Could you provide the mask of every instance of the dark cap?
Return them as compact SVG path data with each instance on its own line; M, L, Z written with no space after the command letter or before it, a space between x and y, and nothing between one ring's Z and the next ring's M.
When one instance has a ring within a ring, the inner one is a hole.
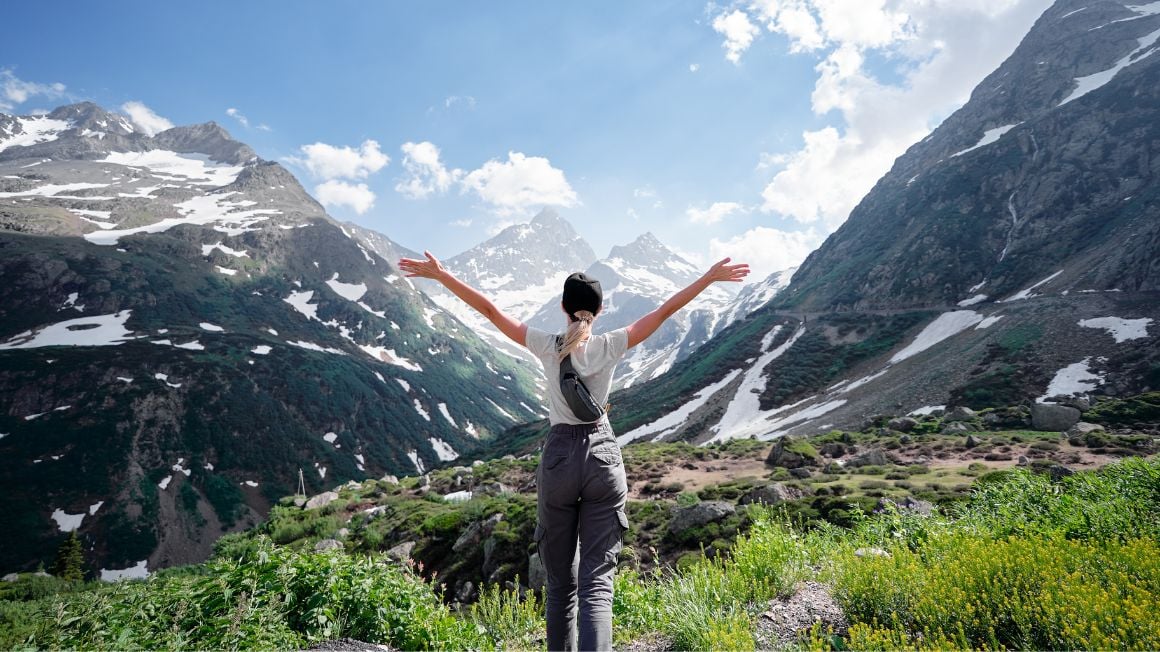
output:
M565 311L570 315L585 309L595 315L601 310L603 298L600 282L579 271L568 276L564 283L562 303Z

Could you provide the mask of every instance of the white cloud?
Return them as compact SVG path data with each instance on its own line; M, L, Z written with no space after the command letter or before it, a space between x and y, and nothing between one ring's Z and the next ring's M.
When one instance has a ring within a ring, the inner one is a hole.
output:
M248 118L237 109L232 107L226 109L226 114L240 123L244 128L249 129L251 128L251 124ZM271 131L270 127L264 124L258 124L252 128L254 128L262 131Z
M357 150L348 146L339 147L319 142L300 147L306 158L290 157L288 160L306 167L313 176L325 180L342 178L353 179L364 179L389 164L390 158L381 152L379 144L373 140L365 140Z
M458 219L449 223L453 226L461 228L466 228L470 227L473 223L473 219Z
M735 202L715 202L706 209L701 209L691 206L687 208L686 213L691 223L710 225L718 223L725 218L733 214L748 212L748 209L742 204Z
M430 142L425 141L419 143L407 142L400 147L404 153L403 166L406 175L395 187L396 191L411 199L422 199L434 193L445 194L464 173L460 170L448 170L440 160L440 149Z
M504 216L527 212L545 206L571 207L579 204L578 196L568 182L562 170L553 167L548 159L540 157L531 157L515 151L509 153L507 162L494 159L466 175L462 181L464 190L473 190L497 215Z
M353 184L331 179L315 187L315 193L320 203L327 207L336 206L348 206L360 215L366 213L374 204L376 197L375 193L369 189L365 183Z
M136 101L130 101L123 104L121 108L128 116L132 123L144 134L151 137L163 131L173 128L173 123L157 114L142 102Z
M727 257L732 258L734 263L749 263L751 270L749 281L758 281L764 279L774 272L800 264L823 240L823 236L814 230L789 232L766 227L756 227L740 235L727 240L711 239L709 245L710 255L714 261Z
M827 232L837 227L898 156L968 99L971 89L1006 58L1052 0L754 0L746 9L753 21L788 39L790 52L806 53L817 58L817 78L810 101L816 115L833 115L829 125L803 134L803 145L795 151L763 154L757 167L775 172L763 193L762 211L784 214L803 223L819 223ZM902 79L896 84L881 83L866 68L866 54L892 60ZM738 57L753 42L728 38L725 49ZM725 34L716 21L743 23L733 15L740 9L717 15L713 29Z
M632 208L628 208L626 211L626 215L634 221L639 220L640 216L636 210Z
M463 105L469 110L474 110L477 103L476 98L472 96L464 96L453 95L444 99L444 109L450 109L457 105Z
M740 10L735 10L731 13L718 15L713 21L712 26L715 31L725 36L725 41L722 45L726 50L726 58L735 64L739 63L741 54L748 49L761 30L751 23L747 14Z
M694 73L698 72L700 68L700 64L694 63L689 65L689 72Z
M40 96L47 100L54 100L65 96L66 86L61 83L44 84L22 80L15 76L11 69L0 69L0 111L11 111L33 97Z

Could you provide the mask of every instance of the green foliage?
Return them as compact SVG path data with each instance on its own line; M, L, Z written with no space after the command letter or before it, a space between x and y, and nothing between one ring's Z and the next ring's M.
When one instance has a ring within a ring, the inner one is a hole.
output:
M500 650L537 648L545 627L543 606L530 591L526 599L521 599L517 591L510 589L503 589L496 583L481 591L479 600L470 607L470 619L493 643L495 648Z
M476 629L450 613L430 586L407 569L380 557L349 556L340 552L302 553L274 546L265 540L253 554L239 559L218 559L209 564L207 574L158 577L142 582L123 582L101 590L73 596L48 606L31 642L35 647L95 649L176 649L301 648L313 642L343 637L391 645L403 649L472 648L480 643Z
M1151 392L1124 399L1114 399L1101 402L1083 414L1085 420L1108 425L1129 425L1137 423L1155 423L1160 422L1160 392Z

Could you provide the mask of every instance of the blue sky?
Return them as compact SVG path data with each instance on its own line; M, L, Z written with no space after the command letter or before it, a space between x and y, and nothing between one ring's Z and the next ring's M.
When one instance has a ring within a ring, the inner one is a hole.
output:
M759 276L796 263L837 226L895 157L966 100L971 88L1006 57L1049 2L1042 0L759 0L728 5L699 2L470 3L466 2L204 2L197 5L137 2L20 3L9 6L0 31L0 110L20 114L86 98L118 112L129 101L175 125L216 120L266 158L284 162L337 218L370 226L411 247L451 256L546 206L554 207L592 243L599 256L648 230L702 264L727 253L753 261Z

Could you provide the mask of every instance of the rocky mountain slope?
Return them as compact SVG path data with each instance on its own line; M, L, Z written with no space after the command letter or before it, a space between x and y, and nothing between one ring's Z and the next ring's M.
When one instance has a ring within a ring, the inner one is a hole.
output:
M376 255L324 211L280 164L264 161L214 123L171 129L151 137L136 131L126 119L88 103L59 108L46 116L0 116L0 454L3 458L0 570L29 569L46 560L66 531L79 531L94 561L111 575L203 559L219 534L263 517L272 500L297 489L300 469L307 490L349 479L418 472L458 457L504 429L537 415L534 380L526 365L495 352L401 277L390 261Z
M767 438L858 425L874 414L930 410L947 403L980 407L1072 397L1118 396L1160 388L1160 183L1156 143L1160 141L1160 6L1061 0L1045 12L1013 54L975 89L969 102L903 155L854 210L847 222L801 265L788 288L763 308L729 328L657 380L613 395L614 421L624 440L683 439L698 442L753 436Z

